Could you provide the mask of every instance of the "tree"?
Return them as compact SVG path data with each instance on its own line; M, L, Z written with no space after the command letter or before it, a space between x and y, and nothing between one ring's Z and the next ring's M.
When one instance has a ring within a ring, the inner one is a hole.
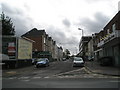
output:
M70 55L70 52L67 48L65 51L67 55Z
M68 60L69 58L70 52L67 48L65 51L65 56Z
M2 35L15 35L15 25L14 27L11 19L12 18L7 17L9 16L4 16L6 15L2 12L1 16L2 26Z

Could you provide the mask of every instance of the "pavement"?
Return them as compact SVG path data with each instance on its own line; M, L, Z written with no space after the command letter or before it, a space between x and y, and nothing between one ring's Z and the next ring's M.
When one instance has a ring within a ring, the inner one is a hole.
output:
M98 65L100 64L96 61L89 61L85 62L85 68L91 72L97 74L107 75L112 76L116 76L120 77L120 72L118 67L110 66L104 66Z

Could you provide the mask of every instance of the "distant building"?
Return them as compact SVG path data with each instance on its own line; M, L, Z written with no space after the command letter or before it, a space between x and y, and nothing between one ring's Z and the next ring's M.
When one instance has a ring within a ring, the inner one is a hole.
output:
M93 37L94 39L93 35L92 37L88 43L87 46L88 44L88 59L90 59L94 57L94 41Z
M92 38L92 36L82 36L81 40L79 44L79 55L82 56L88 56L88 43Z
M55 58L54 56L55 60L58 60L58 47L55 43Z
M49 51L49 46L48 41L49 43L48 38L49 38L48 34L46 34L44 40L44 49L45 51Z
M102 39L103 36L104 36L104 33L102 29L99 33L97 33L96 37L94 38L94 43L96 47L95 47L95 49L94 49L94 57L95 57L95 60L98 60L99 58L103 57L103 51L102 51L102 47L101 46L103 44L103 42L99 43ZM99 44L98 43L99 43Z
M62 47L58 47L58 60L60 60L60 62L63 58L63 48Z
M35 43L33 43L33 52L38 51L45 51L45 45L44 47L45 39L45 34L46 36L45 30L38 30L35 28L33 28L33 29L22 35L21 37L26 37L30 39L35 41Z
M51 50L53 59L56 59L55 49L57 48L55 48L56 42L56 41L52 41L52 52Z
M2 43L2 20L0 20L0 43ZM0 44L0 53L2 53L2 44Z

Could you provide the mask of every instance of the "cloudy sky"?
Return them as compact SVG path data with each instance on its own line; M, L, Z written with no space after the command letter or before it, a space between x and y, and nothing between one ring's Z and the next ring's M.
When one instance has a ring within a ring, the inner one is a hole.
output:
M38 30L45 29L47 34L53 38L57 43L58 45L62 45L65 50L66 48L70 50L72 54L78 53L78 47L79 43L82 33L78 28L82 28L84 32L84 35L91 35L91 34L99 32L113 17L118 11L118 3L120 0L1 0L0 3L1 3L0 6L1 11L4 11L5 14L11 18L15 26L16 34L18 36L20 36L33 28L37 28Z

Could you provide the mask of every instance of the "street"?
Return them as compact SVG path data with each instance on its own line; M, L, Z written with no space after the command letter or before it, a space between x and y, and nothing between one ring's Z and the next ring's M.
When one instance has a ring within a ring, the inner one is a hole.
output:
M72 62L69 60L65 61L51 62L49 67L45 67L35 68L34 65L29 67L17 69L5 70L3 70L2 84L2 88L118 88L118 78L112 76L108 76L96 74L91 73L84 68L86 67L72 67Z
M93 89L91 90L97 89L120 90L119 86L120 82L120 29L120 0L19 0L19 2L16 0L1 0L1 4L0 8L2 11L0 15L1 19L0 20L0 48L1 46L0 53L0 90L17 89L44 89L48 88L53 89Z

